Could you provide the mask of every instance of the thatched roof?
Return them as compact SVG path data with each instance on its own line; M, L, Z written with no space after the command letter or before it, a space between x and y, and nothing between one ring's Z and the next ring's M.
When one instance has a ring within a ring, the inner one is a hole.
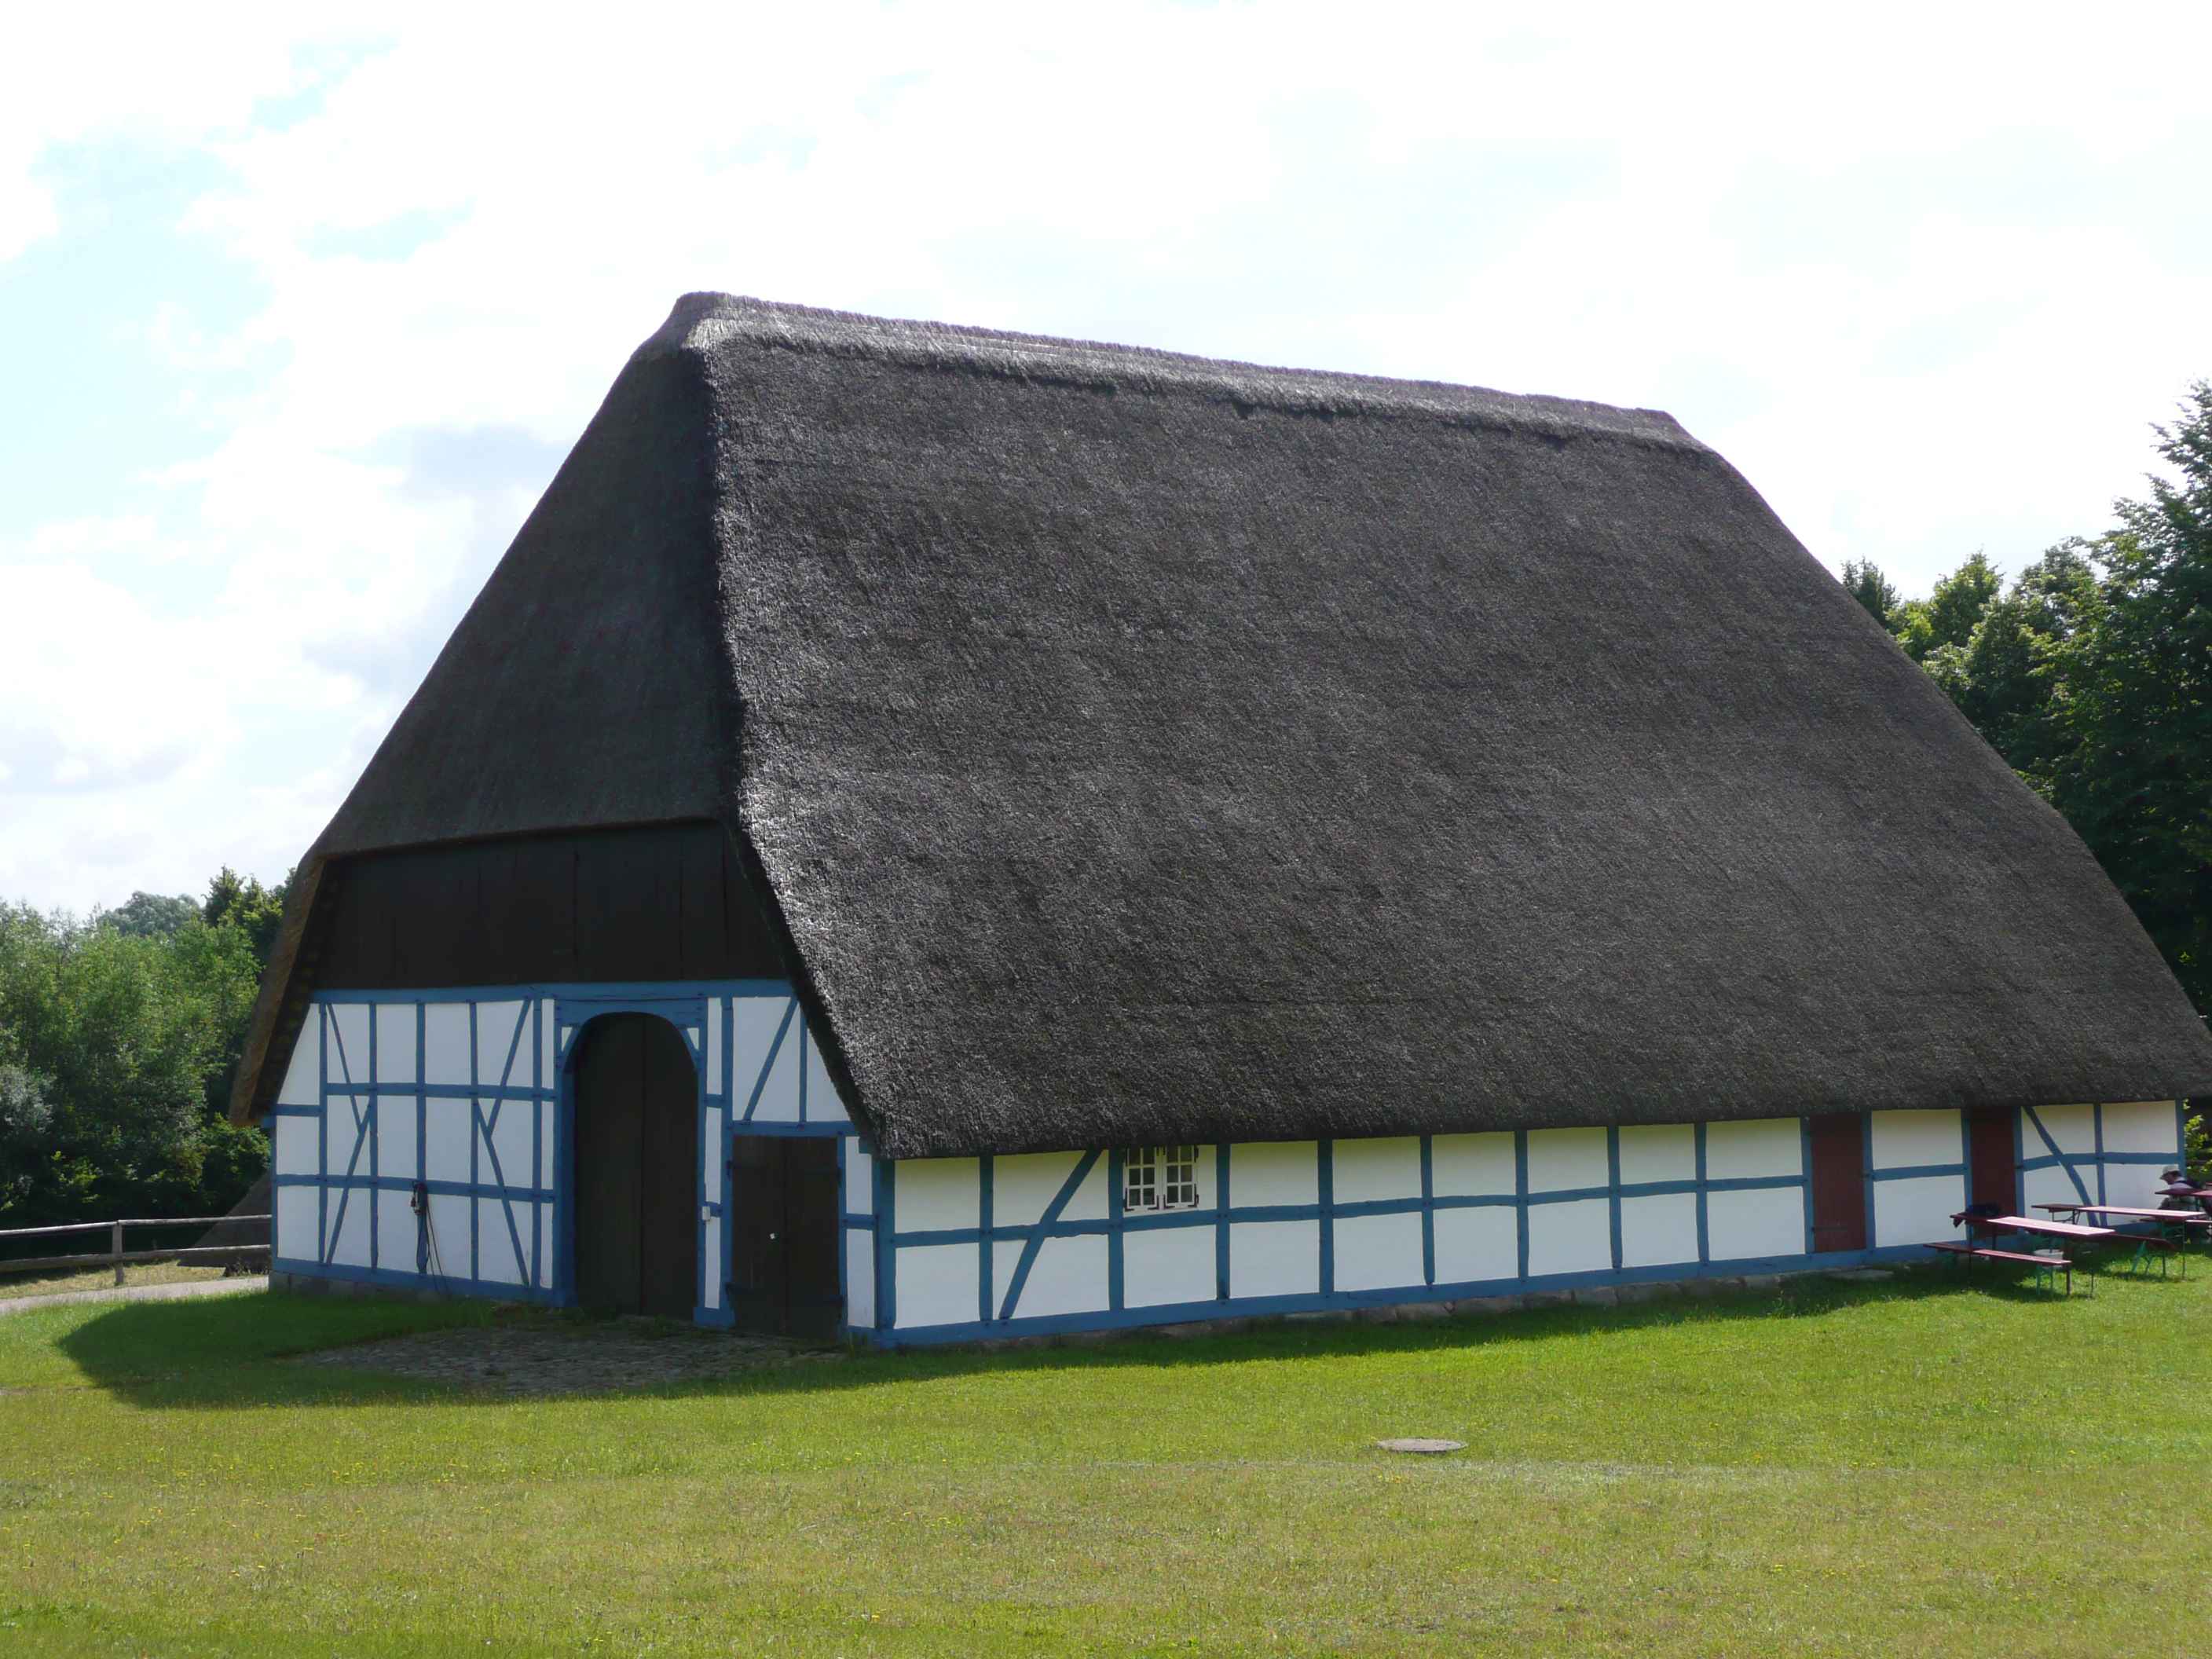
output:
M281 950L301 944L324 860L379 848L557 828L716 817L738 842L858 1121L890 1155L1794 1115L1840 1109L2156 1098L2212 1090L2212 1042L2124 903L2061 818L2028 791L1725 462L1664 415L1438 385L1320 374L693 295L637 355L308 861ZM238 1105L264 1104L311 963L284 959L266 990Z

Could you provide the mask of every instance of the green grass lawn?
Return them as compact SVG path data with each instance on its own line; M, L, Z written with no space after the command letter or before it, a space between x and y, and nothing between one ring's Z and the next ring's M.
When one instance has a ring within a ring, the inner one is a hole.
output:
M2169 1650L2212 1580L2202 1492L2212 1457L2211 1271L2185 1282L2106 1283L2094 1301L1961 1286L1939 1273L1748 1297L1421 1326L1296 1325L1200 1340L1130 1340L1093 1349L872 1357L654 1395L497 1402L365 1373L278 1364L278 1354L482 1316L469 1310L249 1295L196 1303L70 1306L0 1318L0 1654L2126 1654ZM1449 1459L1390 1457L1370 1443L1407 1433L1469 1442Z

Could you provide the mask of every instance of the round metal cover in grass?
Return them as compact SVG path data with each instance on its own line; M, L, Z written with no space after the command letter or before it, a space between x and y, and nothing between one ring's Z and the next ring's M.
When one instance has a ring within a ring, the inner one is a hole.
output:
M1397 1453L1424 1455L1442 1455L1464 1449L1465 1443L1448 1439L1419 1437L1402 1437L1379 1440L1376 1443L1382 1449Z

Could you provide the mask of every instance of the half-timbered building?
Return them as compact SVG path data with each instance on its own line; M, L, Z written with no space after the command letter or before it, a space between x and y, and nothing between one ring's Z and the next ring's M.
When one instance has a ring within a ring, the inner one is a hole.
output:
M919 1343L1864 1262L1947 1237L1964 1206L2142 1198L2179 1146L2179 1098L2212 1087L2212 1040L2091 856L1718 456L1661 414L1439 385L1306 373L695 295L637 353L299 873L238 1079L234 1113L273 1130L276 1271L286 1280L585 1304L795 1334Z

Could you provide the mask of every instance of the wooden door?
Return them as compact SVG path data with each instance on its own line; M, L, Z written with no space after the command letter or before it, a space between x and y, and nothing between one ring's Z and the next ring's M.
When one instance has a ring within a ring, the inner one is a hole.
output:
M690 1320L696 1308L700 1120L696 1067L682 1036L666 1021L636 1012L601 1017L586 1028L574 1069L574 1279L579 1302L615 1311Z
M1814 1250L1817 1253L1863 1250L1868 1247L1863 1129L1859 1113L1839 1113L1810 1118Z
M731 1202L726 1224L730 1254L727 1291L734 1323L740 1329L776 1335L787 1334L787 1225L784 1210L783 1139L775 1137L732 1136L730 1154Z
M729 1302L737 1328L765 1334L825 1339L836 1336L843 1306L838 1271L839 1175L836 1140L831 1137L736 1136L731 1140L731 1184Z
M825 1136L785 1139L785 1209L790 1247L787 1261L787 1330L791 1335L825 1340L836 1337L843 1307L838 1256L840 1172L836 1139Z
M1969 1137L1970 1202L1976 1206L1992 1206L1996 1214L2016 1214L2018 1200L2014 1111L2004 1109L1972 1110L1966 1115Z

